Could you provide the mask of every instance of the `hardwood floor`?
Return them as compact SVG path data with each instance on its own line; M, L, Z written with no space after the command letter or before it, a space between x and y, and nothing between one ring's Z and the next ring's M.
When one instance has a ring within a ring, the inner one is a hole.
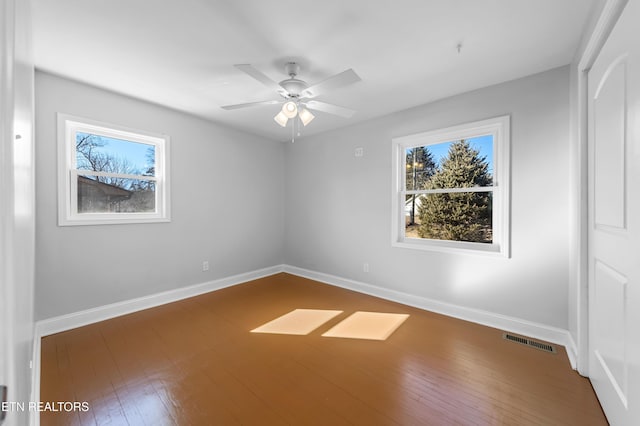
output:
M501 331L285 274L280 274L248 283L42 338L41 401L88 401L90 408L87 412L41 412L41 425L161 425L165 424L206 425L603 425L607 423L589 382L571 369L562 346L555 355L503 340ZM321 337L323 333L357 311L410 314L407 320L385 341ZM345 311L307 335L289 335L249 333L253 329L297 308L339 310Z

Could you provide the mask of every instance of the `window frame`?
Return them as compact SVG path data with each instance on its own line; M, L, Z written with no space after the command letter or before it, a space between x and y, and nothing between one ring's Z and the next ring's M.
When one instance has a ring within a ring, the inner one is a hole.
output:
M510 115L497 117L400 137L392 138L392 228L391 242L394 247L445 252L510 257ZM480 192L493 192L492 225L492 244L485 243L415 238L405 237L405 196L416 192L425 193ZM493 135L493 185L485 187L440 189L419 191L406 191L406 149L443 143L487 135Z
M166 135L158 134L58 112L57 116L58 144L58 226L95 225L144 223L170 222L169 159L170 138ZM155 147L155 168L153 177L149 176L123 174L76 169L76 136L78 132L87 133L126 141L151 145ZM136 212L118 213L114 212L100 213L79 213L77 204L78 196L77 179L78 175L105 176L120 178L151 181L155 182L155 212Z

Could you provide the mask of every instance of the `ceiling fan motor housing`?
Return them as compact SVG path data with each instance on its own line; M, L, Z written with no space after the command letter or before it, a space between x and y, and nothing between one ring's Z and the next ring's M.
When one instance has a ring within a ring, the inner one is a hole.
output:
M298 98L303 90L304 90L310 86L307 83L301 80L296 78L296 77L300 70L300 65L294 62L289 62L285 64L285 71L290 78L284 80L279 83L281 87L285 88L287 98Z
M286 90L288 98L296 98L300 96L300 93L308 87L307 83L301 80L295 78L291 78L282 81L278 84Z

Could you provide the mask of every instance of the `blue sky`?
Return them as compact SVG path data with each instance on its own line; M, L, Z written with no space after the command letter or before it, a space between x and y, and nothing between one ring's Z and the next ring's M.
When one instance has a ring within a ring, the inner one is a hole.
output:
M481 156L485 156L489 165L489 172L493 174L493 135L487 135L466 139L472 148L479 150ZM447 157L449 148L453 141L433 145L429 145L427 148L432 154L435 161L440 165L442 160Z
M137 169L141 172L146 171L149 166L147 156L149 148L153 149L153 145L105 137L101 136L101 141L106 144L102 147L95 148L95 151L113 156L114 157L125 158ZM86 135L86 133L79 133L77 134L80 136Z

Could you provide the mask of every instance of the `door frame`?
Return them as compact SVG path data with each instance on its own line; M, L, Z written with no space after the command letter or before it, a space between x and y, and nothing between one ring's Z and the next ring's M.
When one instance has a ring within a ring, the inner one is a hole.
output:
M0 385L8 385L10 372L12 367L10 357L8 341L11 337L10 320L8 298L10 294L9 286L13 285L9 269L11 264L11 251L9 234L12 224L13 197L11 175L13 168L12 151L10 147L13 142L13 100L11 82L11 75L13 64L9 58L12 47L13 38L10 33L13 29L13 22L9 17L14 15L9 3L2 0L0 7L2 12L0 36L0 50L2 54L0 60L0 99L2 103L0 107L2 113L0 117L0 270Z
M588 139L588 73L629 0L606 0L600 14L578 63L575 76L577 95L577 107L574 134L573 172L571 177L573 181L573 216L576 220L572 228L574 237L571 243L572 273L575 277L576 295L576 339L576 369L583 376L589 376L589 321L588 296L589 292L588 255Z

